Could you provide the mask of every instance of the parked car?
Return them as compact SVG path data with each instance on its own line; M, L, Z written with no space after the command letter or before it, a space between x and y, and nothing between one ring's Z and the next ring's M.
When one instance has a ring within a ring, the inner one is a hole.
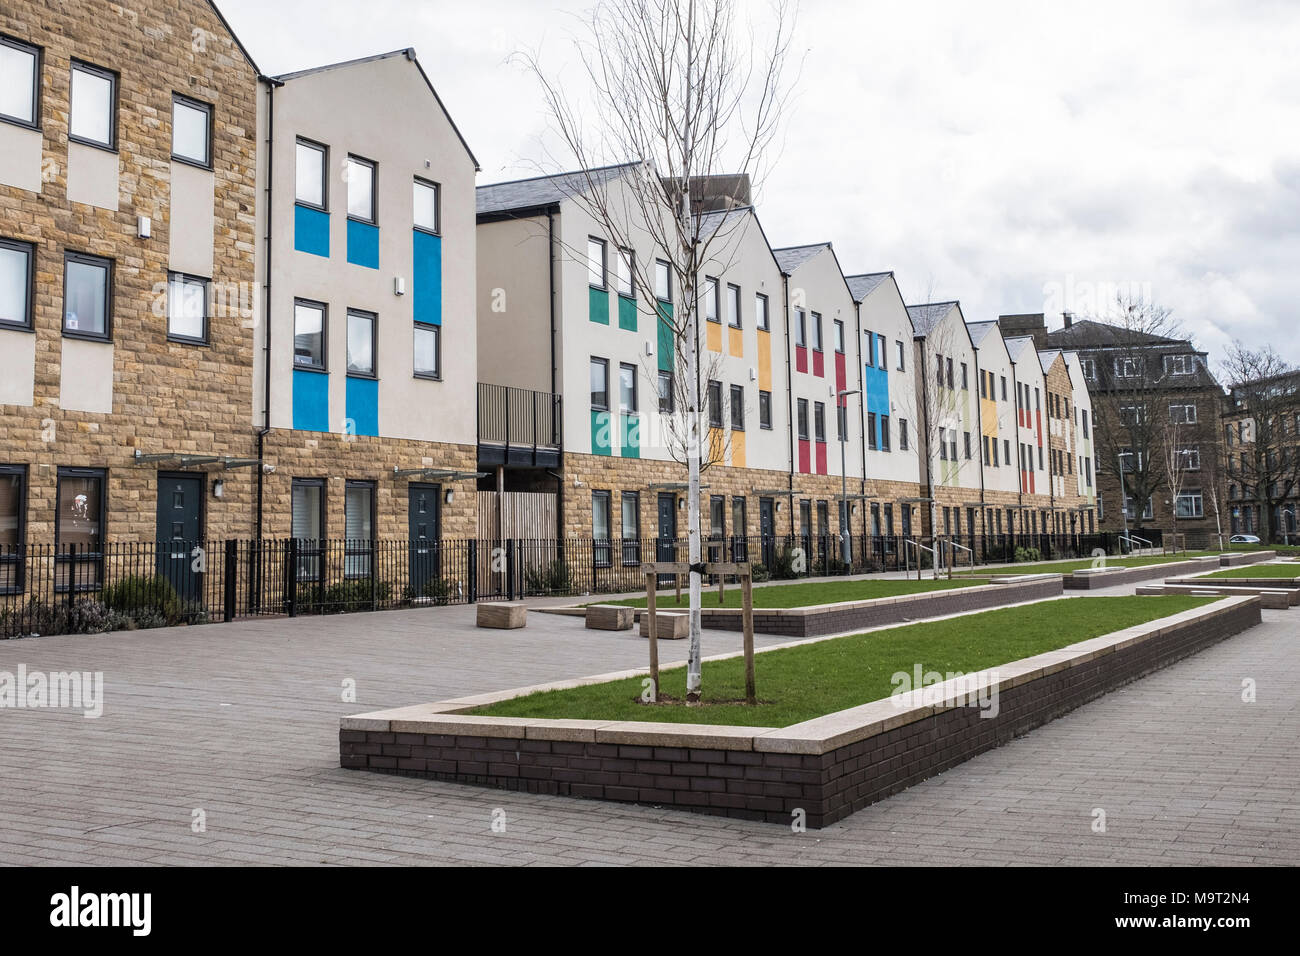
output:
M1229 539L1229 543L1234 544L1258 544L1262 541L1258 536L1249 534L1235 534Z

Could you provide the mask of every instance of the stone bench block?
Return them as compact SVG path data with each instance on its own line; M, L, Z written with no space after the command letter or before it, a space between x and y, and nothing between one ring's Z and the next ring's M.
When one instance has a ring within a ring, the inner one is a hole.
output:
M632 607L617 605L592 605L586 608L585 619L585 625L588 629L611 630L619 631L632 629L635 623L635 612Z
M678 640L687 638L689 634L689 613L677 611L662 612L656 611L656 636L658 640ZM649 638L649 614L643 611L641 615L640 626L640 637Z
M500 602L487 602L476 604L477 612L476 622L478 627L483 628L510 629L522 628L526 626L526 605L522 603Z

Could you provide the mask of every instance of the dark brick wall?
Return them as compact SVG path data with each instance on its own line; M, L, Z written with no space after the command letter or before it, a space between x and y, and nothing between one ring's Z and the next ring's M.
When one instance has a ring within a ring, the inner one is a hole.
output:
M1216 566L1211 561L1190 561L1156 564L1110 572L1102 575L1066 575L1064 579L1064 588L1070 590L1089 590L1133 583L1150 579L1193 572L1214 570Z
M708 749L370 731L340 731L341 767L441 779L528 792L671 806L694 811L788 824L795 809L804 809L808 828L823 827L1042 725L1099 696L1257 624L1261 620L1258 602L1247 603L1207 620L1187 623L1159 636L999 693L997 717L981 718L978 708L964 707L946 711L817 756Z

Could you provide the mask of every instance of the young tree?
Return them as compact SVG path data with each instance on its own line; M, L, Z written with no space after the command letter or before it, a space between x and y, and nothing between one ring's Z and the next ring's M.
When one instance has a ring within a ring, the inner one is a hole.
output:
M1221 366L1229 389L1228 413L1234 423L1242 423L1241 443L1237 448L1237 474L1246 489L1245 497L1254 499L1262 508L1259 532L1265 543L1274 543L1275 532L1282 527L1283 510L1300 489L1300 370L1290 365L1269 345L1255 351L1238 342L1234 342Z
M783 0L773 6L769 42L762 46L738 20L733 0L601 0L586 17L574 45L585 70L586 100L576 103L567 94L573 85L545 72L535 56L527 61L540 82L554 130L579 169L586 171L573 195L618 245L633 248L645 236L662 255L677 295L668 309L659 304L653 317L660 325L660 348L671 347L685 362L685 447L687 461L690 635L687 677L687 700L698 701L701 691L701 533L700 482L705 434L701 417L699 298L701 264L709 260L726 229L724 217L711 216L702 199L731 183L752 188L775 155L782 113L789 91L783 77L794 20ZM658 263L652 261L633 265L633 281L643 301L662 303ZM610 162L638 161L634 172L614 179L600 173Z

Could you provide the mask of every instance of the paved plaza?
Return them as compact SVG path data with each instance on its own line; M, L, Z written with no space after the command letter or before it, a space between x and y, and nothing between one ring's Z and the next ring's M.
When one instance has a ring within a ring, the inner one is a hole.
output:
M632 634L587 631L579 619L532 613L524 631L481 631L473 628L473 608L453 607L0 642L0 671L103 671L104 716L93 720L68 710L0 710L0 773L6 797L0 807L0 864L1156 864L1294 864L1300 853L1300 640L1293 612L1264 611L1264 624L1085 706L1025 736L820 831L796 834L783 827L646 807L499 791L451 783L341 770L338 766L338 718L344 715L643 665L646 644ZM739 634L708 632L705 654L739 650ZM661 643L664 660L683 660L686 642ZM1256 702L1241 700L1246 678L1255 681ZM1094 832L1095 810L1105 810L1106 832ZM356 703L342 700L346 680L355 682Z

